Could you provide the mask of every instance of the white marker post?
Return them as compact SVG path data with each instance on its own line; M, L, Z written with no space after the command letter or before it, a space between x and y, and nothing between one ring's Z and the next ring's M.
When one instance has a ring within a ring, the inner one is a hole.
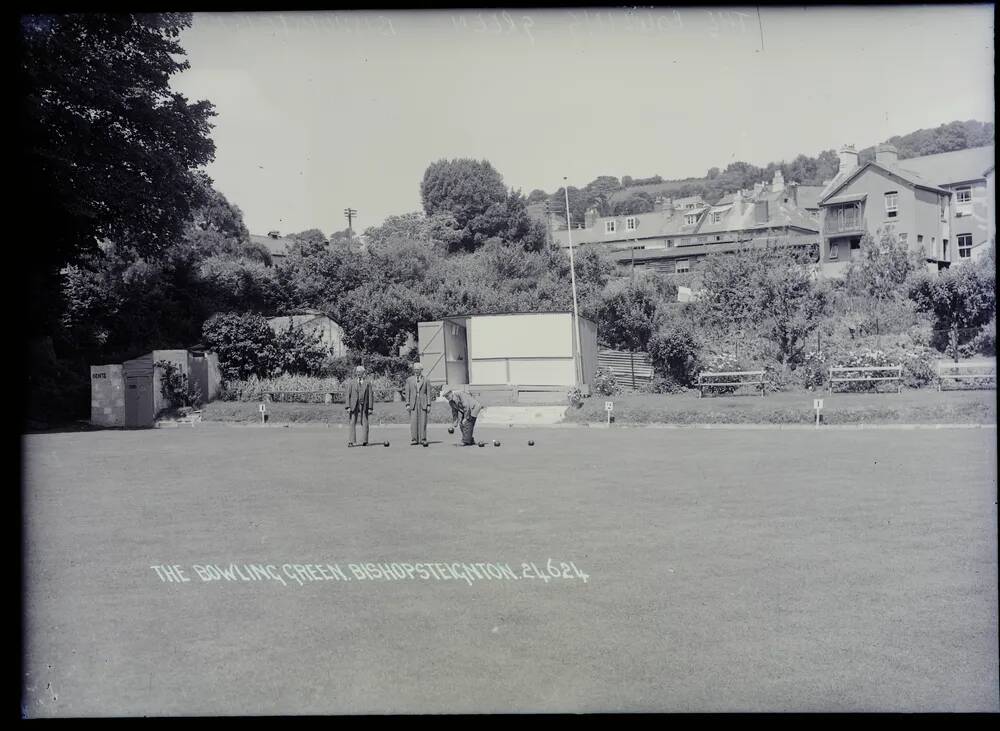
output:
M266 423L266 406L263 402L259 404L259 409L262 426Z
M605 409L607 413L607 424L610 429L611 418L613 409L613 401L605 401Z
M815 427L817 427L820 425L821 417L821 411L823 407L823 399L814 399L813 403L813 407L816 413Z

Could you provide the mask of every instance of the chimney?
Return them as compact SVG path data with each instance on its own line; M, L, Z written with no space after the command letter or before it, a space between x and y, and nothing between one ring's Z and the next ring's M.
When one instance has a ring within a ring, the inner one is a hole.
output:
M773 176L772 185L772 192L782 192L785 186L784 181L783 175L780 169L776 169Z
M766 224L769 219L769 206L767 200L755 202L755 208L754 212L755 216L755 223L760 224Z
M794 206L798 207L798 189L799 183L793 182L788 185L791 201Z
M896 164L898 161L898 152L897 148L889 144L881 144L876 147L875 161L882 164Z
M596 208L592 207L586 210L584 220L584 224L585 228L591 228L595 225L597 217L598 212Z
M839 150L839 165L838 176L849 174L858 167L858 154L853 145L846 145Z
M272 238L273 239L279 239L280 237L280 232L276 230L272 230L267 233L268 237Z

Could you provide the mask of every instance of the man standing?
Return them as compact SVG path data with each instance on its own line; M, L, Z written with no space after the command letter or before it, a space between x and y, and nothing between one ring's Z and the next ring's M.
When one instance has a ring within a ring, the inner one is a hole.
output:
M417 362L413 364L414 375L408 377L405 384L406 406L410 416L411 446L419 444L427 445L427 429L428 413L431 408L432 401L429 381L423 377L421 363Z
M356 377L351 379L348 384L347 398L345 407L349 414L350 423L349 448L357 444L356 429L359 419L362 427L362 441L361 446L367 446L369 433L369 416L373 409L374 400L371 382L365 376L365 370L363 366L356 366Z
M476 420L484 407L467 392L456 391L448 387L441 395L448 400L451 407L453 419L453 427L460 427L462 435L462 446L475 446L474 431Z

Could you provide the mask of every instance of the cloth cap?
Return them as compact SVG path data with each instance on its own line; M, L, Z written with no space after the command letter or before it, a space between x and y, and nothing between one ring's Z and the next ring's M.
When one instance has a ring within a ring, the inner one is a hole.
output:
M362 366L357 366L355 370L357 374L358 373L363 373L365 372L365 368Z

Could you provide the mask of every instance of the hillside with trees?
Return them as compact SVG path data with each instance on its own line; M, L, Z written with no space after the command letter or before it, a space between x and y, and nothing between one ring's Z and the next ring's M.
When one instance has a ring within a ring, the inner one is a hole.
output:
M582 223L587 208L596 207L601 216L651 212L658 196L682 197L700 195L709 203L714 203L727 193L750 187L759 182L770 182L778 169L786 181L807 185L820 185L834 176L838 169L838 156L835 150L825 150L812 157L801 154L789 162L772 162L762 168L739 160L731 163L724 169L713 167L701 178L665 180L659 176L643 179L602 175L583 188L569 187L570 214L574 223ZM953 122L891 138L885 141L897 147L900 159L922 156L994 144L994 124L969 120ZM554 214L564 220L565 200L564 192L562 188L550 195L539 189L533 190L526 200L530 203L548 202ZM859 161L863 163L874 159L875 145L859 150Z

